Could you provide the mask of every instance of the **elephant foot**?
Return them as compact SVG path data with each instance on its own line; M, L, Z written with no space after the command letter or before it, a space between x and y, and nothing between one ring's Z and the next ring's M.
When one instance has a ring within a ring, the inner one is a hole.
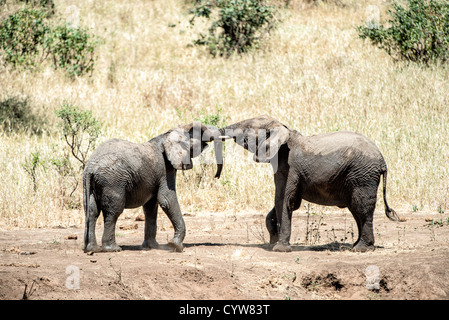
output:
M142 248L145 250L154 249L158 249L159 247L159 243L155 240L144 240L142 244Z
M115 244L107 245L103 245L102 247L102 251L105 252L120 252L122 250L121 247L114 243Z
M291 252L292 250L291 246L289 244L283 243L278 241L275 245L272 250L276 252Z
M183 251L183 247L182 243L181 243L174 239L173 239L168 242L168 246L173 249L174 252L181 252Z
M91 252L93 253L97 253L102 251L102 248L96 244L90 244L90 243L84 248L84 252L87 253Z
M374 245L368 245L361 242L357 243L352 249L353 252L361 252L374 251L375 248Z

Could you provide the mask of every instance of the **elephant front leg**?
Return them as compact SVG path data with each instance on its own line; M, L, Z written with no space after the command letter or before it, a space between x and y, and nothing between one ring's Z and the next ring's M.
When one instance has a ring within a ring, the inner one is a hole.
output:
M298 184L292 175L282 171L278 171L275 175L275 184L276 188L275 193L275 208L271 211L275 211L276 221L276 225L278 233L273 238L276 242L272 250L278 252L291 252L292 250L290 244L292 211L300 207L301 199L298 190Z
M279 239L276 243L273 248L273 251L278 252L291 252L292 250L291 246L290 245L291 227L291 223L292 211L285 207L282 211L282 219L280 225Z
M154 197L144 204L143 209L145 216L145 229L144 240L142 244L142 249L155 249L160 246L156 240L157 226L157 214L158 206L156 197Z
M183 242L186 232L185 222L184 221L181 212L176 193L174 189L160 190L158 196L158 202L159 204L170 220L174 228L174 237L167 244L176 252L183 252Z

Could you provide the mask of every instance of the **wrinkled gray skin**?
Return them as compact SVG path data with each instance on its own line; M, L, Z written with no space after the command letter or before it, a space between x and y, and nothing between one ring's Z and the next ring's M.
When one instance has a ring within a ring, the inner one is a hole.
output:
M206 141L211 141L217 131L213 132L205 126L198 123L186 125L176 128L158 136L143 144L136 144L128 141L117 139L108 140L98 147L87 162L83 176L84 204L86 220L85 233L85 252L92 251L121 251L115 240L115 231L116 221L125 208L134 208L142 206L145 216L145 226L143 248L157 248L158 244L156 240L157 224L156 225L158 205L162 208L174 226L174 237L169 242L169 246L179 253L183 250L183 241L186 231L185 225L181 212L176 193L176 170L187 170L192 168L191 158L199 155L207 145ZM104 230L101 247L97 245L95 233L95 226L101 210L104 217ZM215 143L216 150L221 149L221 143L218 139ZM217 177L222 169L220 160L217 170Z
M300 207L302 199L321 205L348 208L355 219L358 227L358 238L354 245L353 250L361 252L374 249L373 219L380 176L383 175L383 192L386 216L395 222L399 216L387 205L386 196L387 166L382 155L375 144L362 135L354 132L342 131L305 137L295 130L291 130L275 119L267 116L254 117L220 129L222 135L231 136L240 145L254 153L254 160L258 162L269 162L273 165L275 188L275 205L266 217L266 225L270 235L270 243L274 245L273 251L291 252L290 240L292 212ZM261 128L267 134L257 134Z

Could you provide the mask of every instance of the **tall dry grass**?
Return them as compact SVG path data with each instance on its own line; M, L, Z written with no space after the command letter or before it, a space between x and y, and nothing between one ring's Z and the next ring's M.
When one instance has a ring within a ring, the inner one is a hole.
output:
M67 208L65 183L51 165L37 170L37 191L33 190L31 180L21 165L34 152L39 151L41 159L49 159L55 154L62 154L64 145L54 112L66 100L84 109L92 110L95 117L104 123L101 141L114 137L143 142L177 125L190 122L204 114L215 114L220 107L228 124L261 114L268 114L306 135L338 130L353 130L364 134L374 141L383 153L389 168L388 195L390 206L407 210L420 209L434 212L449 211L449 110L449 68L438 66L427 68L401 63L393 63L388 55L359 39L354 28L364 22L367 5L378 4L383 11L388 4L383 1L365 1L345 0L315 4L299 1L290 1L291 9L281 11L282 22L266 43L257 51L228 59L212 58L202 49L188 46L196 36L200 23L193 30L188 25L187 6L183 0L133 1L55 1L57 15L63 19L68 6L75 5L80 9L81 25L88 26L106 41L99 48L96 68L92 76L69 81L62 73L49 68L40 72L18 71L0 66L0 102L11 96L27 96L34 112L46 115L48 124L43 134L0 132L0 228L13 228L82 225L84 220L82 208ZM194 214L213 211L226 211L238 214L249 212L267 213L273 205L274 187L269 165L253 163L250 155L243 153L231 142L227 142L225 168L220 180L213 180L214 167L210 151L196 160L194 170L178 173L178 194L182 210ZM80 187L71 198L81 199ZM133 214L140 210L131 210L124 214ZM379 199L379 212L384 204Z

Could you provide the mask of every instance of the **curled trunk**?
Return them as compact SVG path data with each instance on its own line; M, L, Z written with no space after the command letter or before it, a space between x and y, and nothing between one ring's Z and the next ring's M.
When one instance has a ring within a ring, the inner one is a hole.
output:
M221 133L225 131L223 129L219 129L214 126L206 126L208 127L208 131L203 135L203 141L207 141L208 142L213 141L214 145L214 150L217 167L217 172L216 170L215 178L220 178L221 173L223 168L223 139L225 139Z
M214 147L215 157L217 165L217 170L215 176L215 178L219 179L223 168L223 143L221 139L215 139L214 142Z

